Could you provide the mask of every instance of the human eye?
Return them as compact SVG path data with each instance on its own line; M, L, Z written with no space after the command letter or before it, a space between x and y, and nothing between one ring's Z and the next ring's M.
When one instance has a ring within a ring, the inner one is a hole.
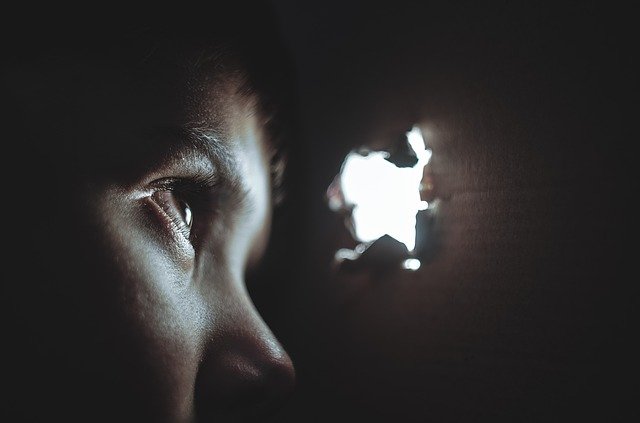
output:
M212 176L201 178L162 178L151 183L152 191L150 198L159 212L168 230L190 242L194 240L194 222L205 218L215 211L216 206L215 183Z
M168 224L176 231L189 241L193 222L193 210L187 201L181 198L179 194L174 189L158 189L151 195L151 199L156 203L164 214Z

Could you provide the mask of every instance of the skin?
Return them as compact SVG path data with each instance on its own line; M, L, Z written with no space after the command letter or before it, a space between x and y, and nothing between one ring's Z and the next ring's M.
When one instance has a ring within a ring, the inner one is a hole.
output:
M18 419L60 415L72 421L248 421L273 411L291 390L295 379L292 362L254 306L245 286L245 276L251 272L260 281L259 263L268 243L272 208L269 168L273 152L256 92L246 89L246 77L240 66L217 58L198 66L188 66L193 56L170 62L153 62L135 70L106 59L102 61L71 57L45 70L28 67L4 74L20 89L19 97L29 112L42 118L30 128L48 132L47 140L33 156L40 175L51 182L36 196L21 194L26 210L42 210L40 217L24 214L34 224L23 234L32 260L28 279L11 293L11 318L23 323L13 331L22 345L13 358L19 370L12 380L16 394L9 400ZM192 213L192 224L185 220L186 206ZM17 298L30 298L28 307Z

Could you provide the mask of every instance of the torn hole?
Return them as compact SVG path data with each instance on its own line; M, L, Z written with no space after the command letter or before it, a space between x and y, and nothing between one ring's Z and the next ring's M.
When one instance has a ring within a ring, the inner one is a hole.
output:
M410 270L417 270L421 265L416 257L416 218L419 212L432 211L437 205L437 200L428 194L433 190L433 182L430 177L425 178L424 171L432 156L432 151L427 147L421 130L415 125L388 151L375 151L361 148L348 153L339 171L327 191L328 208L336 212L345 214L347 228L355 240L361 244L348 254L343 248L336 253L336 260L354 260L364 253L366 249L379 239L386 235L403 244L412 260L401 267Z

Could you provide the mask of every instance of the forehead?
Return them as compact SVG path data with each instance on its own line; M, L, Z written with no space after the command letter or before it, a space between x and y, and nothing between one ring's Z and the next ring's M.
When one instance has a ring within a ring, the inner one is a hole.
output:
M152 11L154 16L139 20L122 18L111 21L108 26L86 22L61 22L51 23L26 34L20 34L21 44L11 47L6 56L10 77L23 83L13 84L27 96L32 91L32 103L39 103L46 114L64 122L65 115L74 114L82 116L85 121L95 120L95 113L101 113L105 116L119 114L128 116L131 109L135 110L135 122L156 119L173 123L203 120L210 125L213 118L222 116L221 110L228 109L231 94L242 91L249 74L256 74L251 64L263 49L249 34L252 30L242 31L239 19L254 24L253 13L246 16L237 13L236 7L215 7L215 15L204 19L194 18L182 19L179 11L169 14ZM10 73L13 64L17 64L16 72Z
M135 116L134 122L165 122L169 124L192 125L223 125L225 117L229 117L228 111L233 108L253 106L254 93L248 88L248 77L243 67L214 49L182 52L180 56L153 56L141 59L141 63L124 63L110 56L94 59L72 56L58 61L43 72L39 68L37 78L44 78L40 82L44 85L39 102L64 102L65 107L58 109L63 115L71 112L82 115L84 119L90 120L113 115L119 115L124 122L128 116Z
M248 5L243 2L213 2L206 8L183 10L179 8L146 10L144 14L129 13L95 22L50 15L41 22L30 14L15 14L11 25L0 28L12 36L3 37L0 42L19 39L20 43L9 42L3 52L5 60L0 72L0 83L8 88L7 103L20 102L21 109L14 109L21 128L15 130L24 135L22 118L37 133L32 137L40 148L57 150L71 143L73 155L81 155L88 139L100 139L97 144L130 149L139 144L142 133L160 125L214 130L218 135L230 133L234 116L239 113L256 115L261 126L267 126L269 150L279 148L286 107L290 101L289 86L291 67L281 40L272 6L264 2Z
M28 111L30 128L40 134L36 139L40 147L71 151L76 158L92 163L94 167L101 162L112 164L116 167L128 163L140 163L141 159L154 160L153 155L169 148L179 140L197 135L229 146L247 116L258 115L256 95L248 86L246 72L233 57L216 48L184 50L179 54L155 51L140 62L119 60L119 56L85 57L75 54L60 56L43 66L36 63L19 67L5 75L5 79L11 79L14 92Z

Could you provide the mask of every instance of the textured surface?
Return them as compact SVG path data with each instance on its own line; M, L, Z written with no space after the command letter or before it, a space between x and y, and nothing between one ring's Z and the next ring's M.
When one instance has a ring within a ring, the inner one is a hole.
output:
M626 197L621 171L627 164L623 123L629 112L623 97L631 74L626 59L624 13L612 7L578 3L548 6L444 7L426 3L406 7L393 1L374 7L365 2L277 2L299 75L300 142L294 151L293 203L301 208L275 227L292 228L291 277L275 287L255 289L259 306L293 357L298 373L298 390L292 401L274 421L448 421L554 421L596 417L619 422L632 394L627 344L631 305L621 267L626 253L619 243L624 225L619 200ZM347 151L364 142L376 147L412 123L419 123L433 151L432 165L435 183L442 197L442 247L438 256L415 273L332 275L329 264L335 249L349 245L340 220L325 206L323 194ZM269 306L269 298L280 298L278 304Z

